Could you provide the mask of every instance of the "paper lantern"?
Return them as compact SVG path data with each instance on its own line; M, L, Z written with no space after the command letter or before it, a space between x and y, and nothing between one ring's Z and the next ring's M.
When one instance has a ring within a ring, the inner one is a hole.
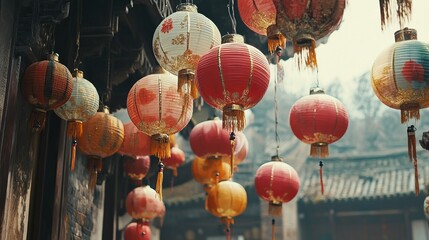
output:
M74 170L75 162L75 157L77 142L77 137L82 135L83 129L82 123L87 120L91 117L95 115L99 107L99 96L97 90L91 82L83 78L83 72L76 69L74 74L73 81L73 88L72 95L66 103L60 107L54 110L55 114L67 122L67 136L72 138L72 154L71 169Z
M239 184L235 182L231 181L222 181L210 188L207 195L206 200L206 210L215 216L221 218L222 222L226 224L228 230L231 224L235 223L233 218L243 213L247 206L247 194L244 188Z
M272 0L277 9L276 22L277 26L286 38L292 40L294 48L294 52L301 54L303 49L308 49L308 54L306 60L306 65L313 68L318 66L317 65L315 50L317 40L328 36L340 26L345 7L346 0L327 0L323 1L309 0Z
M150 157L148 156L138 156L134 157L126 156L124 158L124 170L128 176L132 179L136 181L141 181L147 174L149 170L150 166Z
M269 213L272 215L277 216L281 215L282 204L290 201L295 198L299 190L300 184L299 176L295 169L286 163L282 162L278 156L273 157L271 162L264 163L257 169L254 180L256 193L264 200L269 202Z
M424 213L427 219L429 220L429 196L427 196L424 201L423 207Z
M315 88L310 91L310 95L301 98L293 104L289 114L289 120L292 131L296 137L304 143L311 144L310 155L311 157L325 158L329 156L329 152L328 145L338 141L345 133L348 126L348 114L344 105L337 99L324 93L323 89ZM321 159L319 163L320 169L320 177L321 193L324 194L323 173L323 162Z
M206 103L215 108L223 111L223 127L230 131L239 131L243 130L245 124L244 111L254 106L261 100L265 93L269 84L270 74L268 62L265 56L257 49L252 46L245 44L242 36L238 35L228 35L223 38L224 43L211 49L208 53L201 57L197 69L196 77L198 90Z
M231 178L231 167L229 163L225 162L220 159L216 158L212 159L211 158L205 159L197 157L192 161L192 174L195 180L200 183L206 185L210 186L216 184L220 181L227 180Z
M151 154L150 149L150 136L146 134L141 131L135 126L133 122L129 122L124 125L124 140L122 145L118 153L129 156L145 156Z
M373 65L371 73L371 81L374 92L381 102L390 107L401 111L401 123L407 122L412 119L418 120L420 117L419 109L425 108L429 107L429 44L417 40L417 34L416 30L406 28L395 32L395 43L382 52L376 59ZM408 152L410 161L414 161L415 169L415 180L416 194L419 194L418 174L416 148L415 127L412 125L407 128L408 142Z
M121 147L124 137L124 128L121 121L109 113L108 107L104 107L104 112L98 112L92 117L83 123L83 134L76 139L79 143L78 148L83 154L87 155L88 159L88 167L91 175L89 183L90 189L95 186L97 175L102 169L102 159L110 156L116 153Z
M235 166L245 161L249 151L249 143L247 138L243 132L239 132L237 135L237 139L240 139L241 145L238 145L236 149L237 149L234 153L234 164Z
M172 147L171 150L171 156L168 158L163 159L163 162L166 168L172 169L174 177L175 176L177 176L177 168L182 165L185 161L185 153L180 148L176 147Z
M176 12L166 17L159 25L155 31L153 39L153 46L154 54L161 67L173 74L178 76L178 89L180 93L184 88L188 89L187 93L192 93L193 98L197 98L198 96L194 80L194 73L199 60L206 52L215 46L219 45L221 41L220 33L215 24L209 19L203 15L197 12L197 8L194 4L188 3L178 4Z
M35 107L30 118L29 123L31 128L44 128L46 111L55 109L66 103L72 95L73 87L73 77L68 69L58 61L58 54L51 54L48 60L39 61L32 64L26 69L21 84L21 90L27 101Z
M270 53L273 53L277 47L286 48L286 39L276 26L276 9L274 4L272 1L258 0L238 0L238 8L240 16L246 26L254 32L268 37L268 48Z
M129 92L127 100L127 110L131 120L135 124L138 129L151 137L150 148L150 152L155 155L160 159L158 176L157 180L156 189L162 201L162 191L163 171L164 167L162 160L171 156L170 149L169 135L175 134L184 128L189 122L191 118L193 109L193 102L192 97L188 94L184 94L178 93L176 87L177 83L174 76L167 73L161 74L151 74L141 79L135 83Z
M150 226L149 222L133 222L129 224L125 227L124 234L124 239L127 240L150 240L151 238L151 233Z
M160 215L161 204L163 204L155 190L147 186L142 186L136 188L128 193L126 200L126 211L132 218L137 219L144 221L149 221L156 217Z
M322 158L329 156L329 152L328 145L337 141L345 134L348 126L348 114L344 105L337 99L324 93L324 91L319 88L311 89L310 95L301 98L293 104L289 113L290 127L295 136L304 143L311 144L310 156Z

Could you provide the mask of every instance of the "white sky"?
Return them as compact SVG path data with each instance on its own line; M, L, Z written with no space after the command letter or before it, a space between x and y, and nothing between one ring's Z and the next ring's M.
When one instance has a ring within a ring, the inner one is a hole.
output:
M394 43L394 32L400 29L396 15L396 11L393 12L391 21L382 32L381 28L379 4L378 0L349 0L343 17L343 21L339 29L331 34L327 43L317 47L316 52L319 69L319 80L320 86L326 88L332 81L339 80L345 92L343 97L346 105L351 104L347 102L351 92L354 88L353 79L370 70L375 59L383 50ZM308 72L298 72L295 66L294 59L289 59L285 64L285 90L304 95L308 94L309 88L315 85L315 73ZM418 40L429 43L429 0L413 0L411 21L403 27L415 28L417 31ZM396 1L392 0L390 2L396 6Z

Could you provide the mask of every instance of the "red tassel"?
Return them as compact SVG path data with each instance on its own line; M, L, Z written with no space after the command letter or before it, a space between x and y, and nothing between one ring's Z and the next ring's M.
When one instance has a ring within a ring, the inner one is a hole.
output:
M274 240L275 240L275 220L273 217L272 222L272 227L271 231L272 229L271 234L272 234L271 239Z
M75 167L76 151L77 144L77 140L75 139L72 140L71 158L71 163L70 167L71 171L74 171Z
M234 154L235 138L235 133L233 132L231 132L230 135L231 152L230 162L231 176L231 177L233 176L234 164Z
M416 150L416 140L415 133L416 129L413 124L407 128L408 142L408 152L409 160L410 162L414 160L417 161Z
M319 171L320 181L321 193L322 195L324 194L324 190L323 175L323 161L320 161L319 164L320 168Z
M419 196L419 192L420 192L419 188L418 169L417 159L415 159L414 161L414 165L415 181L415 192L416 196Z

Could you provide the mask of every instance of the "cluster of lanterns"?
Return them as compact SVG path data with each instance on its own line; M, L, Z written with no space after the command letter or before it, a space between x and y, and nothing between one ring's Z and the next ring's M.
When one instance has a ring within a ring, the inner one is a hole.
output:
M153 39L154 54L160 66L168 72L162 70L144 77L135 83L129 92L127 100L127 109L131 122L123 125L121 121L111 115L106 107L99 111L99 97L96 89L78 70L72 75L66 67L58 62L58 56L53 54L49 59L32 64L26 71L22 83L22 91L28 102L35 106L29 123L31 128L37 131L43 128L47 111L54 110L56 114L67 122L67 134L72 140L71 169L75 164L76 148L88 156L88 166L90 173L89 187L94 187L97 175L102 169L102 159L117 153L124 155L124 168L130 178L140 183L149 170L151 154L159 159L156 191L148 186L138 186L128 194L126 202L127 213L137 221L129 224L125 231L125 239L150 239L149 221L166 213L162 198L163 167L171 169L177 176L177 168L185 162L185 154L174 142L174 136L188 124L192 116L194 99L200 95L208 105L223 112L222 119L209 120L196 125L190 135L190 145L196 157L192 163L192 172L195 180L204 185L207 193L205 209L226 223L228 231L234 218L245 211L247 204L247 195L244 187L232 180L234 171L245 158L248 152L248 142L242 131L246 127L244 111L253 107L263 98L270 81L270 72L268 60L258 49L245 43L241 35L229 34L222 37L213 22L198 12L195 4L185 3L178 6L177 11L164 19L156 29ZM286 38L291 40L298 55L306 50L305 66L318 69L315 50L317 40L328 36L339 26L346 5L345 0L316 1L264 0L238 0L238 8L245 25L255 32L268 37L268 48L271 53L285 47ZM411 119L419 119L419 109L428 107L429 89L429 56L428 45L418 41L415 29L403 29L395 34L396 42L378 57L372 69L371 81L375 93L383 103L390 107L401 110L401 123L407 122ZM324 93L319 87L310 90L310 95L302 97L292 107L289 114L290 125L294 135L303 142L311 145L310 156L321 159L329 156L328 145L338 141L346 132L348 125L348 116L344 105L337 99ZM282 204L291 201L299 192L299 178L296 170L276 155L257 170L254 181L257 194L269 203L269 213L275 216L280 214ZM416 195L419 191L414 126L408 127L410 161L414 162L416 174ZM320 161L320 172L321 188L323 195L322 161ZM403 13L408 13L408 8L403 8ZM382 24L387 16L382 14Z

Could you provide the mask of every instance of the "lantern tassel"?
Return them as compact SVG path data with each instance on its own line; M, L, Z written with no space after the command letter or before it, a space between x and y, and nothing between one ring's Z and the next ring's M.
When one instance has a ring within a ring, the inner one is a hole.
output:
M67 124L67 136L70 138L75 139L78 137L82 136L83 132L83 122L81 121L69 121Z
M317 143L315 144L311 144L310 152L310 156L312 157L319 158L325 158L329 156L329 149L327 144L321 144Z
M412 0L397 0L397 18L398 16L400 27L404 24L405 20L409 20L411 16L412 6ZM390 21L391 10L390 7L390 0L379 0L380 11L381 23L381 29L384 30L386 23L386 22Z
M415 133L416 129L413 124L412 126L407 127L408 143L408 152L409 160L410 162L414 160L417 161L416 150L416 140Z
M415 192L416 196L419 196L420 189L419 188L419 181L418 170L418 166L417 159L414 160L414 165L415 181Z
M286 46L286 38L283 34L279 33L278 34L271 36L268 37L268 49L271 55L272 54L276 51L276 50L279 46L280 47L284 49Z
M151 136L150 143L150 152L151 154L156 156L161 159L167 158L171 157L169 135L165 134L156 134Z
M308 67L312 69L317 69L318 67L316 55L316 41L312 38L305 39L305 40L310 42L301 43L294 41L294 53L297 53L298 55L297 57L298 69L301 69L301 65L304 61L307 68Z
M71 171L74 171L75 167L76 153L77 141L76 139L72 139L72 143L71 156L71 162L70 167Z
M234 157L235 141L235 133L233 132L231 132L230 135L231 154L230 161L230 165L231 177L233 176L234 164Z
M91 190L94 190L96 185L98 173L100 173L102 170L102 159L98 157L94 156L90 156L88 160L88 169L90 172L90 176L88 184L88 188Z
M223 109L223 128L233 132L237 131L241 131L244 129L245 123L245 115L243 109L240 105L234 104L233 104L229 106L225 106Z
M156 186L156 191L158 194L161 201L162 201L163 198L162 193L163 176L164 165L160 159L158 166L159 168L157 179Z
M227 240L231 240L231 225L234 224L234 219L229 217L222 217L221 219L221 223L222 221L226 226L225 230L226 234L226 236Z
M321 194L324 195L324 189L323 174L323 161L321 161L320 160L319 165L320 166L319 171L320 184L321 190Z
M198 98L198 92L195 81L195 75L193 71L189 69L183 69L179 71L178 76L178 92L182 94L185 91L192 96L193 100L194 99Z
M271 231L272 229L271 234L272 234L271 239L274 240L275 240L275 220L273 217L272 222L272 227Z
M401 123L403 123L407 122L412 119L420 120L420 112L419 110L420 108L419 104L411 103L410 103L405 105L405 104L401 106Z
M269 215L274 216L281 216L282 212L282 203L280 202L270 202L269 205L269 210L268 208Z
M170 147L175 147L176 145L176 143L175 134L170 134L169 137Z
M46 117L46 111L42 109L38 108L34 108L32 112L31 113L28 124L29 124L29 128L34 128L43 129L45 125Z

